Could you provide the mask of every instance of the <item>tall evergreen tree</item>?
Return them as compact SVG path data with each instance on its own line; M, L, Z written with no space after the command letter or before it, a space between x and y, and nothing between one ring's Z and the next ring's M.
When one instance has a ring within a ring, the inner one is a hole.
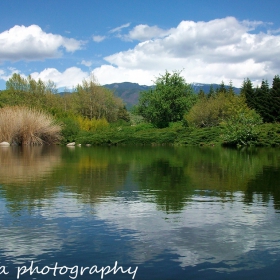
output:
M276 75L273 80L272 87L270 91L271 101L271 114L274 118L275 121L279 122L280 120L280 79L279 75Z
M213 86L211 83L210 87L209 92L207 96L209 98L216 96L215 95L215 91Z
M261 86L257 91L256 89L256 111L260 114L263 119L264 122L274 122L275 120L273 115L272 114L272 110L271 105L272 107L272 101L270 92L269 85L267 80L263 80Z
M232 96L235 94L233 86L231 79L229 85L229 86L227 90L227 94L231 95Z
M198 95L199 100L200 99L204 99L206 97L205 92L201 89L200 88Z
M244 79L241 89L241 96L244 96L246 100L246 102L249 108L254 109L256 109L256 98L255 91L253 87L253 85L250 79L248 78L246 79Z
M216 92L219 93L226 93L227 91L226 87L223 81L222 81L218 88L217 88Z

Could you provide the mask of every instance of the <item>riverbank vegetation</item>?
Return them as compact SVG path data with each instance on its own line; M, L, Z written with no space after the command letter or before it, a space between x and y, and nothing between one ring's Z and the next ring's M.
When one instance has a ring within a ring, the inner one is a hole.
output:
M0 108L0 142L7 142L11 144L20 145L31 145L52 144L57 144L61 139L61 127L54 119L51 115L44 113L40 111L25 107L13 106L14 107L7 106L9 107Z
M187 84L178 71L172 73L166 72L155 80L153 89L140 93L138 102L130 112L126 110L123 100L115 96L113 92L99 85L93 76L81 83L71 90L67 90L62 94L57 92L55 84L51 81L47 82L37 81L30 77L25 78L18 74L14 74L6 83L6 90L0 91L0 109L3 113L0 120L0 141L7 141L11 143L22 144L62 143L74 142L82 144L103 145L217 145L244 146L280 146L280 77L275 75L271 88L267 81L262 81L261 85L254 88L249 78L244 80L240 95L234 92L232 84L227 86L222 82L216 90L211 87L209 92L203 92L195 93L191 85ZM35 116L24 118L20 115L12 118L9 114L19 114L19 108L23 108ZM23 127L29 127L32 119L41 120L36 122L37 130L23 130ZM42 132L52 128L53 132L42 134ZM43 120L48 120L48 125L43 125ZM17 128L22 125L21 129Z

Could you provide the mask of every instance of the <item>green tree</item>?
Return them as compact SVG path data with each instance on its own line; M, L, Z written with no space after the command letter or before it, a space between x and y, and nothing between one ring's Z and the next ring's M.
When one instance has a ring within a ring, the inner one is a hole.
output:
M28 107L32 107L45 110L52 113L62 110L62 106L61 97L56 94L57 90L55 85L52 81L44 82L40 79L37 81L30 76L30 75L26 78L19 75L21 74L14 73L10 79L6 83L6 89L0 97L0 102L1 106L5 106L23 105Z
M216 93L215 92L213 85L211 83L208 95L208 98L214 97Z
M235 94L232 81L230 80L229 86L228 86L227 90L227 94L234 96L233 95Z
M224 83L224 81L222 81L218 88L216 90L217 93L226 93L227 91L226 87Z
M221 125L223 129L223 133L222 137L226 145L231 145L244 146L253 144L253 143L257 138L259 132L257 126L263 122L259 114L258 115L255 111L248 108L241 108L236 114L232 115L225 120Z
M88 80L83 80L82 84L77 86L74 95L75 102L78 113L87 118L92 119L99 119L106 118L108 122L116 121L118 117L118 111L124 107L123 101L115 96L112 91L103 87L98 84L94 77L92 77Z
M271 114L274 118L275 121L279 122L280 120L280 76L278 75L276 75L273 80L272 87L270 91L271 100L270 105L271 103Z
M201 99L192 107L188 114L185 115L185 119L190 126L203 127L207 127L218 126L223 122L242 113L248 115L251 110L248 107L245 101L245 97L233 94L229 94L225 92L221 92L214 96L209 98Z
M206 97L205 92L201 89L200 88L198 95L198 99L202 99Z
M273 104L271 96L271 94L268 82L267 80L263 80L261 84L261 87L256 89L255 97L256 95L255 104L255 110L260 114L263 119L264 122L274 122L275 120L273 115L272 114L272 108Z
M250 79L248 77L247 79L243 79L245 80L243 81L240 94L245 97L248 107L252 109L256 109L255 104L256 100L255 91L253 87L253 85Z
M187 113L190 109L195 103L197 99L197 95L194 94L192 86L186 83L185 79L180 75L181 73L176 71L172 73L172 74L166 71L165 75L160 75L156 80L154 89L147 91L141 92L139 97L139 101L135 111L140 115L147 121L159 128L168 127L170 122L174 122L181 121L185 113Z

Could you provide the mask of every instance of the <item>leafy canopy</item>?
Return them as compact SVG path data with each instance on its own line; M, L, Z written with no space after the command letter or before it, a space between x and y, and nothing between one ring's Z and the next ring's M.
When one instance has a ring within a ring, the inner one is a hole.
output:
M169 123L174 122L181 121L185 113L187 113L196 101L197 97L194 93L191 85L187 84L184 78L180 75L181 73L176 71L172 73L172 74L166 71L164 75L160 75L156 80L154 89L147 91L141 92L139 98L139 102L135 109L136 113L140 115L147 121L151 123L155 126L161 128L168 127Z

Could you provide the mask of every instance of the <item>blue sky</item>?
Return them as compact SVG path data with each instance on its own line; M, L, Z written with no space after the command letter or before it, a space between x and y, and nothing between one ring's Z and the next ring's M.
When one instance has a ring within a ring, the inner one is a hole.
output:
M227 84L232 81L234 86L240 86L243 80L248 77L257 85L263 78L271 82L274 76L280 74L280 0L253 0L249 1L231 0L110 0L21 0L1 0L0 7L0 89L5 89L5 81L15 72L25 76L31 75L34 79L51 80L60 88L71 88L93 74L100 84L129 81L149 85L153 84L154 79L166 71L181 71L187 82L206 83L219 83L223 81Z

